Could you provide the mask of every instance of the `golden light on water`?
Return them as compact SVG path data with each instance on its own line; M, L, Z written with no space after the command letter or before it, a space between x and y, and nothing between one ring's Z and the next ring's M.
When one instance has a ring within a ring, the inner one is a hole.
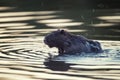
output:
M60 16L52 15L47 15L39 16L39 15L36 17L35 18L39 20L40 19L50 19L59 17Z
M61 23L72 22L72 20L68 19L52 19L48 20L41 20L37 22L44 23Z
M26 23L10 23L4 24L6 23L2 23L1 22L0 27L9 27L7 28L11 27L18 26L24 26L28 24Z
M96 17L99 19L104 20L108 22L120 23L120 15L116 15L112 16L104 16Z
M83 24L82 22L76 22L71 19L63 18L65 19L61 18L58 17L61 17L55 14L63 12L61 11L35 11L35 13L33 12L12 12L4 13L0 13L0 22L13 22L11 23L5 24L1 24L0 27L7 27L11 26L11 28L6 28L9 29L17 29L18 27L18 30L21 26L21 30L23 28L28 28L23 26L28 25L25 23L14 23L14 21L24 21L33 20L37 20L34 22L38 23L42 24L40 23L47 25L45 26L56 27L57 29L58 25L60 27L75 26L79 26ZM28 27L30 28L29 25ZM34 16L31 16L32 15ZM16 27L13 27L14 26Z
M24 26L20 26L8 27L5 29L30 29L36 27L34 26L26 26L22 25Z
M110 38L108 37L117 38L120 36L116 35L110 35L104 34L104 35L97 32L98 26L101 31L100 27L108 27L113 26L117 23L110 22L112 23L105 22L101 23L90 24L91 26L92 27L86 26L87 21L82 20L76 17L77 16L82 16L82 19L86 19L87 18L83 15L78 10L72 11L72 12L76 14L80 13L79 15L75 15L73 19L71 15L69 16L65 16L72 13L68 11L32 11L12 12L1 12L0 15L0 80L50 80L48 79L55 80L83 80L104 79L109 79L110 76L112 80L113 79L119 79L119 75L120 71L118 70L120 66L117 62L109 62L109 64L107 64L103 61L111 60L111 58L105 58L104 56L100 58L91 58L87 57L86 59L81 60L81 57L77 56L76 58L70 57L69 56L70 60L75 59L72 61L78 64L69 67L71 68L67 71L54 71L50 69L47 68L44 64L45 59L49 57L48 53L55 55L58 55L57 48L50 48L46 45L45 45L43 40L44 40L45 35L49 33L58 29L63 29L68 31L69 32L77 33L82 34L87 34L93 37L105 37ZM112 49L119 46L120 42L114 41L106 41L102 40L104 41L100 41L105 49L108 48L108 47ZM100 17L96 17L100 20L108 20L106 21L113 20L119 20L119 15L118 17L112 16L113 19L109 19L110 16L98 16ZM8 10L13 8L1 8L0 6L0 10ZM108 29L115 32L119 32L119 30L117 29ZM115 54L113 54L112 57L115 57ZM94 34L91 34L92 30ZM97 63L100 61L102 63ZM95 28L94 32L92 29L94 29ZM111 65L112 63L112 66L108 66Z
M26 17L11 17L7 18L9 17L5 18L0 18L0 22L8 22L21 21L33 19L33 17L28 17L24 16Z
M0 7L0 11L13 9L16 7Z
M4 13L0 13L0 17L9 17L22 16L26 16L34 14L34 12L8 12Z
M62 11L36 11L36 13L35 14L43 16L44 15L56 15L58 13L64 12Z
M26 12L12 12L0 13L0 17L8 17L12 16L10 17L21 16L26 16L35 15L39 15L37 16L41 15L41 16L54 14L62 12L63 11L33 11L35 12L30 11L32 12L28 11Z
M97 27L107 27L117 25L113 23L99 23L97 24L90 24L90 26Z
M53 27L60 27L58 28L69 26L79 26L83 24L82 22L74 22L70 19L50 19L48 20L40 20L36 22L41 23L43 23L48 26Z
M97 17L98 19L107 20L114 19L119 20L120 18L120 16L119 15L115 16L117 15L113 16L103 16Z
M59 27L62 28L60 27L72 26L78 26L82 25L82 22L68 22L62 23L63 22L59 23L51 23L45 24L48 26L55 27Z

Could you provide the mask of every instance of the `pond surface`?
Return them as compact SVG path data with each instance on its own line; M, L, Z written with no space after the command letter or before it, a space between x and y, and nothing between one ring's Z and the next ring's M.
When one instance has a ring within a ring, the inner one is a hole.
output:
M7 11L9 12L4 11L0 13L0 80L120 80L120 40L119 42L120 37L118 33L120 31L118 26L120 17L119 13L120 13L118 9L112 10L107 10L109 9L105 10L88 10L80 11L76 10L54 11ZM77 53L76 55L72 55L56 56L58 55L57 50L56 48L50 48L43 43L44 36L50 32L59 29L57 28L64 29L65 29L75 34L81 34L87 37L92 39L96 39L100 42L101 42L104 52L99 54L91 53ZM1 7L0 6L1 10L15 9L12 7Z
M78 79L89 80L99 79L108 80L118 80L120 79L119 75L120 77L120 48L119 50L120 42L118 41L101 41L102 44L105 50L104 53L98 54L92 53L88 54L84 53L81 54L71 55L57 56L52 58L53 61L49 61L47 60L49 57L49 53L53 55L57 55L57 49L50 49L45 45L43 43L43 37L36 37L34 38L22 38L8 39L4 39L3 43L0 44L1 48L0 59L0 65L1 63L0 70L0 79L3 80L18 80L22 79L27 80L46 80L50 79L55 80L53 79L64 80L69 80L67 79L74 80L80 80ZM44 63L47 62L46 64Z

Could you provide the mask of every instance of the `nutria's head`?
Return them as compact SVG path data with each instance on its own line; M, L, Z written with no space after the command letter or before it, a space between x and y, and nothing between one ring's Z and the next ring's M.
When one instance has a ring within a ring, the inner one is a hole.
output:
M44 42L46 44L50 47L55 47L60 48L70 46L70 42L71 43L69 38L67 37L69 37L69 33L67 31L61 30L56 30L58 31L54 31L49 34L46 36L45 35Z

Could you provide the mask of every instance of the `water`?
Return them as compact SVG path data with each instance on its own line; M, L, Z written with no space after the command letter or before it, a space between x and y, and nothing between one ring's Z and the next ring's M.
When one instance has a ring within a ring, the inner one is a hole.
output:
M119 46L120 42L118 41L109 41L111 42L105 41L100 41L102 44L105 50L104 53L97 54L93 53L85 53L79 54L79 53L75 55L71 55L57 56L57 49L51 49L46 46L43 42L43 37L38 37L34 38L20 38L8 40L9 39L4 40L4 42L0 44L1 48L0 59L0 80L17 80L21 79L30 80L40 80L55 79L66 80L68 79L73 80L77 80L81 79L86 80L92 80L96 79L111 80L116 79L114 80L119 80L120 66L120 55ZM48 59L49 57L49 53L53 55L53 57L50 62ZM114 45L110 45L114 43ZM105 46L109 46L109 48L107 47ZM18 77L13 77L16 76Z
M61 62L65 64L66 65L70 66L75 65L79 66L79 68L85 68L86 66L80 66L83 65L93 65L91 66L87 66L88 69L89 67L90 69L93 68L99 69L101 65L107 65L109 66L107 66L108 69L112 67L110 66L109 65L117 65L115 64L119 65L120 63L119 64L120 60L120 50L119 45L118 47L114 48L116 47L110 49L109 47L109 49L105 49L103 53L83 53L85 52L81 53L76 53L73 55L69 55L65 54L61 56L55 55L53 56L51 53L50 56L48 58L47 57L45 62L50 64L50 67L52 63L52 67L54 62L56 64L54 65L61 64ZM95 66L99 66L98 68ZM105 68L106 68L106 67L102 67ZM48 64L47 66L49 66ZM69 66L68 68L70 68ZM68 70L67 68L66 70Z
M70 63L68 62L73 63L77 63L75 64L83 63L87 64L90 63L88 64L92 63L90 64L96 63L97 64L101 64L110 63L108 62L113 63L111 62L116 63L114 62L119 63L120 52L117 50L112 51L114 50L112 50L107 52L97 54L95 53L78 53L74 55L68 55L56 56L52 57L52 60L59 61L65 61L66 63Z
M120 17L119 13L119 9L112 9L90 10L66 10L62 11L62 10L57 11L51 10L40 11L36 10L37 11L27 10L29 11L22 10L16 7L0 7L1 12L0 15L0 80L120 80L120 43L119 38L120 40L119 31L119 27L118 25ZM81 34L89 38L96 39L101 43L104 50L104 52L99 54L93 53L78 53L75 55L70 55L56 56L58 55L57 50L56 48L50 48L46 45L43 42L44 36L50 32L58 29L59 28L65 29L75 34Z

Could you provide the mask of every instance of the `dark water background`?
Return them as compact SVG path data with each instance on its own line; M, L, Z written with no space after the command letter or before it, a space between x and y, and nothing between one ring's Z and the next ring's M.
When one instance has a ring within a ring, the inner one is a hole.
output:
M75 0L77 1L69 0L14 0L1 0L0 3L0 80L120 80L120 35L120 31L119 27L120 21L120 13L119 0L92 0ZM102 45L104 52L100 54L92 53L78 53L75 55L71 55L57 56L57 49L55 48L51 49L43 43L44 36L52 31L56 30L58 29L64 29L74 34L79 34L83 35L88 38L98 40Z

